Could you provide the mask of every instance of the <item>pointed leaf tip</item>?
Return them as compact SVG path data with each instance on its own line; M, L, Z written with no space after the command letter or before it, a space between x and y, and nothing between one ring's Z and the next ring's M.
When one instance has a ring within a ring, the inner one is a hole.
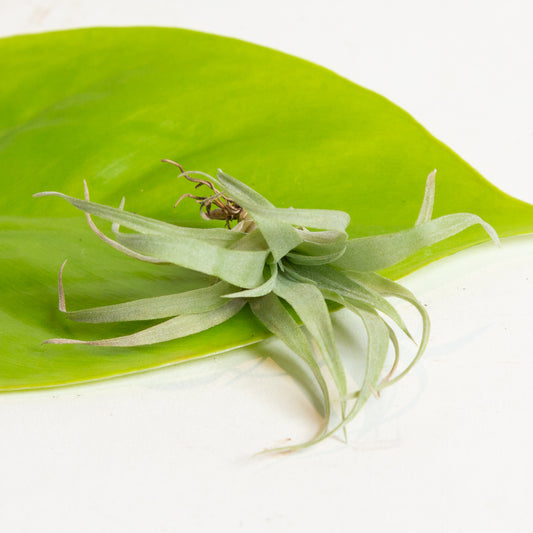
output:
M418 217L415 223L415 227L431 220L433 211L435 196L435 179L437 170L435 168L427 177L426 182L423 201L420 209Z
M58 280L58 301L59 299L58 307L61 312L66 312L66 308L64 290L62 279L63 273L64 268L68 260L69 259L65 259L60 268Z

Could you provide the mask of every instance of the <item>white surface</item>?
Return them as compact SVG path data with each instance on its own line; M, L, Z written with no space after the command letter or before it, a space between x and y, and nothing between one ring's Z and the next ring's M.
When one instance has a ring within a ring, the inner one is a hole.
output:
M500 250L485 246L447 258L403 280L428 307L433 325L431 342L422 362L407 379L370 404L350 428L350 446L333 439L300 455L252 457L262 447L306 438L317 428L318 418L306 395L271 360L258 358L281 349L276 342L195 363L91 385L0 396L0 531L13 532L156 532L230 530L268 532L360 529L419 532L529 531L533 438L530 428L533 394L529 381L533 368L530 339L533 286L533 236L506 241ZM95 25L166 25L191 28L238 37L310 59L384 95L401 106L505 191L533 203L533 183L529 162L533 146L533 43L530 2L453 1L237 2L152 0L143 4L107 0L73 1L0 0L0 35ZM351 319L338 315L336 322L343 352L349 351Z

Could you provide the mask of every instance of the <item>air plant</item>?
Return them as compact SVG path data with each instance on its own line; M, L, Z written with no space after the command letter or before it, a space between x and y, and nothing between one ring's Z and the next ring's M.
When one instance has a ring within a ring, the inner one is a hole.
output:
M170 341L200 332L229 320L247 305L268 330L283 341L305 364L312 374L321 393L324 421L318 433L310 441L276 450L293 450L316 444L346 426L358 413L370 397L403 378L423 354L429 338L430 320L424 307L408 289L376 273L407 258L419 250L460 232L479 223L495 243L499 242L495 230L475 214L452 214L432 219L435 185L435 170L428 175L422 206L414 227L394 233L349 239L346 230L350 219L347 213L338 210L278 208L250 187L219 170L215 178L201 172L186 172L175 162L164 160L178 166L181 176L207 191L207 195L184 194L175 205L187 196L199 204L202 217L211 220L224 220L226 228L191 228L178 226L125 211L124 200L115 208L91 202L85 181L85 199L81 200L56 192L41 192L34 196L59 196L85 213L89 226L105 242L133 258L154 263L171 263L212 276L213 283L206 287L176 294L141 299L125 303L67 312L62 281L64 262L59 273L59 308L70 320L93 323L167 319L160 323L129 335L99 340L51 339L46 343L116 347L145 345ZM337 348L327 301L346 308L360 317L367 333L366 370L360 387L349 391L345 368ZM390 296L406 301L416 309L422 320L422 332L415 355L402 371L398 372L400 356L399 342L393 324L412 339L401 315L389 301ZM98 229L91 216L111 221L114 238L110 238ZM384 373L384 366L390 345L395 352L392 368ZM332 405L336 399L340 404L340 418L335 420ZM122 232L121 225L134 232Z

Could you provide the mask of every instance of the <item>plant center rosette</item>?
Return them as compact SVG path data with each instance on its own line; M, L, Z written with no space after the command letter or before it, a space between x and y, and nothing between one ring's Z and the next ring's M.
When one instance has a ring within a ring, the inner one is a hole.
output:
M191 228L178 226L125 211L124 200L115 208L91 202L86 183L84 201L56 192L42 192L34 196L59 196L85 213L89 225L97 236L118 250L136 259L153 263L172 263L213 277L212 285L191 291L76 311L67 311L62 282L64 263L59 274L59 308L70 320L94 323L167 319L157 324L130 335L99 340L51 339L45 342L59 344L84 344L109 347L138 346L170 341L206 330L230 319L247 305L268 330L283 341L305 364L314 377L321 394L324 422L318 433L309 441L277 450L294 450L315 444L345 427L358 413L372 394L376 395L405 376L422 355L428 342L430 323L426 310L409 290L377 273L407 258L421 249L458 233L473 225L480 224L495 243L499 242L495 230L479 217L468 213L452 214L432 219L435 184L435 170L428 177L421 209L413 228L394 233L350 239L345 231L350 221L348 213L336 210L293 208L278 208L250 187L219 170L215 178L200 172L180 172L182 176L209 191L206 196L186 195L199 202L203 218L225 220L227 228ZM358 390L349 390L344 364L337 349L327 301L346 308L360 317L367 333L365 374ZM390 296L409 302L419 313L423 324L422 335L411 361L399 372L400 349L395 329L412 338L400 314L389 301ZM106 236L94 223L93 216L110 221L113 237ZM385 374L384 365L390 346L395 353L392 368ZM332 403L340 402L340 416L333 415ZM133 231L121 232L121 226ZM230 229L231 220L237 223Z

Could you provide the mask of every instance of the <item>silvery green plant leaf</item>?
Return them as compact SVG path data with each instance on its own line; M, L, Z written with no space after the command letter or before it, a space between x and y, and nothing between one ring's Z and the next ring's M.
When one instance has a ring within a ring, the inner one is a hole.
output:
M421 211L413 229L383 236L349 239L344 231L349 223L349 215L338 211L314 209L280 209L240 181L220 171L215 179L202 172L184 172L180 164L174 163L182 171L178 177L194 183L198 194L184 193L178 202L187 197L200 204L202 219L223 221L232 238L212 237L213 230L174 227L127 212L122 199L118 210L92 203L85 183L84 202L57 192L36 193L37 197L59 197L85 213L89 227L101 240L133 259L149 258L156 263L170 263L212 276L210 286L184 292L71 312L67 311L63 279L64 262L59 273L59 310L71 319L95 323L124 322L163 318L167 320L129 334L94 340L71 338L53 338L44 342L52 344L119 348L157 344L184 338L213 328L231 319L247 306L267 330L278 336L303 361L314 378L322 396L324 423L317 435L306 442L277 450L282 451L301 449L316 444L342 428L346 436L346 426L362 408L369 397L402 378L422 355L429 337L429 319L422 305L406 288L361 266L360 243L364 240L365 265L391 266L422 248L479 223L495 242L499 241L494 229L479 217L469 214L450 215L431 220L435 186L434 172L428 176ZM327 301L343 306L361 318L367 334L366 371L360 388L349 392L345 363L338 351ZM386 297L400 298L414 305L422 318L423 330L419 348L401 373L394 375L402 356L392 323L413 341L402 317ZM109 220L116 242L98 228L92 216ZM394 353L394 364L388 374L382 375L390 345ZM333 420L332 404L340 404L339 420ZM130 228L133 232L120 232L120 224ZM304 327L304 335L288 309ZM317 260L305 262L303 257Z

